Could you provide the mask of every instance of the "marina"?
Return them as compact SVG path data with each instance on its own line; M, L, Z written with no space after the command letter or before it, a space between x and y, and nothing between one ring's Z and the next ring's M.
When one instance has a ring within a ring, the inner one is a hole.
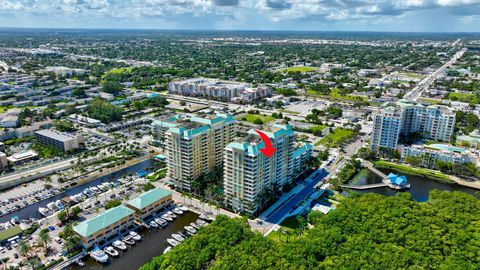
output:
M63 198L73 196L73 199L77 198L83 194L88 197L92 197L99 193L92 192L93 189L101 192L97 185L104 184L107 182L114 182L123 177L130 175L134 175L138 172L146 171L149 168L155 168L156 163L149 159L124 169L104 176L87 183L80 185L42 201L32 204L9 213L0 217L0 224L9 221L12 217L16 216L22 220L31 218L38 219L51 215L53 212L50 208L54 209L59 207L54 205L56 201L61 201Z
M75 270L78 269L105 269L126 270L137 269L144 264L149 261L154 257L171 250L173 245L166 241L169 239L175 240L171 236L178 233L184 231L186 226L191 226L191 223L197 224L197 220L199 219L199 215L193 212L188 211L182 215L177 217L174 221L170 223L164 228L149 228L151 229L142 228L137 231L142 240L138 242L135 242L135 245L127 245L124 250L119 250L116 245L120 243L115 241L111 244L118 251L119 255L116 257L110 257L107 263L103 264L96 261L92 257L88 256L83 259L85 267L82 267L77 264L71 264L67 269Z

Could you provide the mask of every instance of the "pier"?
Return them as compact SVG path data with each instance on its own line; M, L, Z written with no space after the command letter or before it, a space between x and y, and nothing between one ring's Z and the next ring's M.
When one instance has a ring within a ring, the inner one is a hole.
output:
M372 163L368 161L362 160L361 164L377 175L382 178L382 183L378 183L365 185L341 185L342 188L346 188L356 190L365 190L378 188L389 187L393 189L401 190L402 189L408 188L411 186L408 184L406 184L406 179L403 175L403 181L405 181L405 185L399 186L392 184L390 180L387 175L382 172L374 167Z

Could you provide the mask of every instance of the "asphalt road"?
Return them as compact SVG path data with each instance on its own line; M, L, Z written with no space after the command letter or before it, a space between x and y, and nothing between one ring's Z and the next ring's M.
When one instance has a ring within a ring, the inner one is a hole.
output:
M322 169L321 169L306 179L307 183L301 191L291 197L283 204L269 215L265 221L275 224L282 222L284 217L291 211L293 211L300 203L311 195L314 191L314 186L327 176L328 172Z

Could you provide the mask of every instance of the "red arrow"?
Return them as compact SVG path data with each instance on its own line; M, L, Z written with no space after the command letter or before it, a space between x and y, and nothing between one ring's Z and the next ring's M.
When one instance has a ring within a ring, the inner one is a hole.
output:
M255 130L260 136L265 145L265 147L259 150L267 157L267 158L272 156L276 151L276 148L273 147L270 139L266 134L259 130Z

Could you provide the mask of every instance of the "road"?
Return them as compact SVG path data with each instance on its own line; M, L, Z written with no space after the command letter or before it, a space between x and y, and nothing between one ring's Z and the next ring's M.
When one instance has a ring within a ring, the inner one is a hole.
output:
M453 64L459 59L460 59L467 50L467 48L463 48L458 52L447 62L431 74L418 83L416 87L415 87L403 97L406 98L404 99L416 101L419 97L421 97L423 92L428 89L432 85L434 81L438 79L445 71L448 68Z
M285 200L283 204L282 204L272 212L265 217L265 221L274 224L278 224L282 222L285 218L288 213L292 211L314 192L314 187L322 180L328 175L328 172L320 169L311 175L307 178L303 188L297 193Z
M30 180L37 178L39 178L52 173L58 171L70 168L72 165L71 161L75 162L78 158L72 158L62 161L58 162L26 171L4 176L0 178L0 190L17 185L27 181L30 177Z

